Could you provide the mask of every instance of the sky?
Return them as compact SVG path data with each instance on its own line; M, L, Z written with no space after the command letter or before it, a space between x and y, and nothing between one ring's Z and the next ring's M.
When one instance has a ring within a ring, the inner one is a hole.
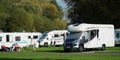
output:
M67 6L63 0L56 0L57 4L63 8L66 8Z
M67 11L67 6L63 0L56 0L57 4L62 7L64 13L63 20L67 21L65 22L70 22L70 21L67 17L68 12Z

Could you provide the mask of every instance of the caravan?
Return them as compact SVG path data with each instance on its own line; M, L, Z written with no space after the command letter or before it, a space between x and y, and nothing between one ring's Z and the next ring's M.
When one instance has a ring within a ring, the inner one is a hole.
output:
M40 47L41 46L46 46L55 45L55 46L59 45L63 45L63 43L66 38L67 34L67 30L53 30L55 31L44 32L42 36L39 40Z
M120 29L115 29L115 46L120 46Z
M36 33L22 32L13 32L9 33L0 33L0 48L1 50L4 46L6 48L4 49L12 47L12 45L17 44L20 48L27 47L30 45L31 45L35 44L42 35L41 33Z
M114 26L112 25L96 24L86 24L82 23L84 24L73 24L68 26L68 30L70 33L66 39L64 43L64 51L70 51L72 49L77 49L79 51L83 51L84 49L95 48L101 48L99 49L103 50L107 47L113 47L114 45Z

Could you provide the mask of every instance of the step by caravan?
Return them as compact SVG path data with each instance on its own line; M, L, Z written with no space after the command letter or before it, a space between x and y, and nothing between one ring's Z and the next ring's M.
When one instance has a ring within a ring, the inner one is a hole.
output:
M115 29L115 46L120 46L120 29Z
M37 32L38 33L34 32L35 33L27 32L14 32L6 33L2 32L4 33L0 33L0 49L2 45L3 46L10 47L13 45L11 44L16 44L20 46L21 48L25 47L29 47L27 46L32 45L36 43L37 41L38 43L38 39L42 36L42 34Z
M98 48L102 50L105 50L106 47L114 47L114 26L110 24L111 25L107 24L106 25L102 24L86 24L82 23L84 24L75 24L69 25L67 30L70 32L70 33L66 39L64 43L64 51L70 51L72 49L77 49L77 51L82 51L86 49L93 48Z
M66 31L68 30L52 30L54 31L44 32L42 36L39 40L40 47L41 46L46 46L55 45L55 46L59 45L63 45L64 41L66 38L68 32Z

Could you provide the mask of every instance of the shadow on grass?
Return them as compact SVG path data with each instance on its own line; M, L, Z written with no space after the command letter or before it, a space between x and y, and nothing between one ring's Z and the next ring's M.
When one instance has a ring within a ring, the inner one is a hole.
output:
M13 58L0 58L0 60L34 60L32 59L25 59Z
M22 59L16 58L0 58L0 60L69 60L67 59L55 59L49 58L45 58L33 59L24 59L20 58Z
M53 52L60 53L64 53L64 50L45 50L43 51L33 51L36 52Z
M43 51L39 50L33 51L36 52L47 52L60 53L65 53L74 52L78 52L78 50L77 49L74 49L70 50L71 51L66 52L63 50L41 50ZM101 51L98 49L87 49L82 52L86 52L97 51Z

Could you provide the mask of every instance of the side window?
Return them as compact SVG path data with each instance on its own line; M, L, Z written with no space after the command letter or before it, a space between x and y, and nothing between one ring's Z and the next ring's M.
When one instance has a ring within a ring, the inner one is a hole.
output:
M61 34L61 36L65 36L65 34Z
M97 34L96 30L91 30L90 35L90 39L92 40Z
M6 42L9 42L10 40L9 36L10 37L11 36L7 35L6 36Z
M57 34L55 34L54 37L59 37L59 35Z
M84 43L88 42L89 38L89 32L85 31L87 32L84 32L81 40L81 43Z
M18 35L16 38L15 36L15 41L20 41L21 39L20 35L19 37Z
M2 37L0 37L0 43L2 41Z
M88 40L89 39L88 32L84 32L83 37L84 38Z
M32 36L28 36L29 40L31 37Z
M99 38L99 30L96 30L97 34L97 38Z
M34 35L33 38L36 39L39 37L36 35Z
M116 33L116 38L119 38L119 33Z

